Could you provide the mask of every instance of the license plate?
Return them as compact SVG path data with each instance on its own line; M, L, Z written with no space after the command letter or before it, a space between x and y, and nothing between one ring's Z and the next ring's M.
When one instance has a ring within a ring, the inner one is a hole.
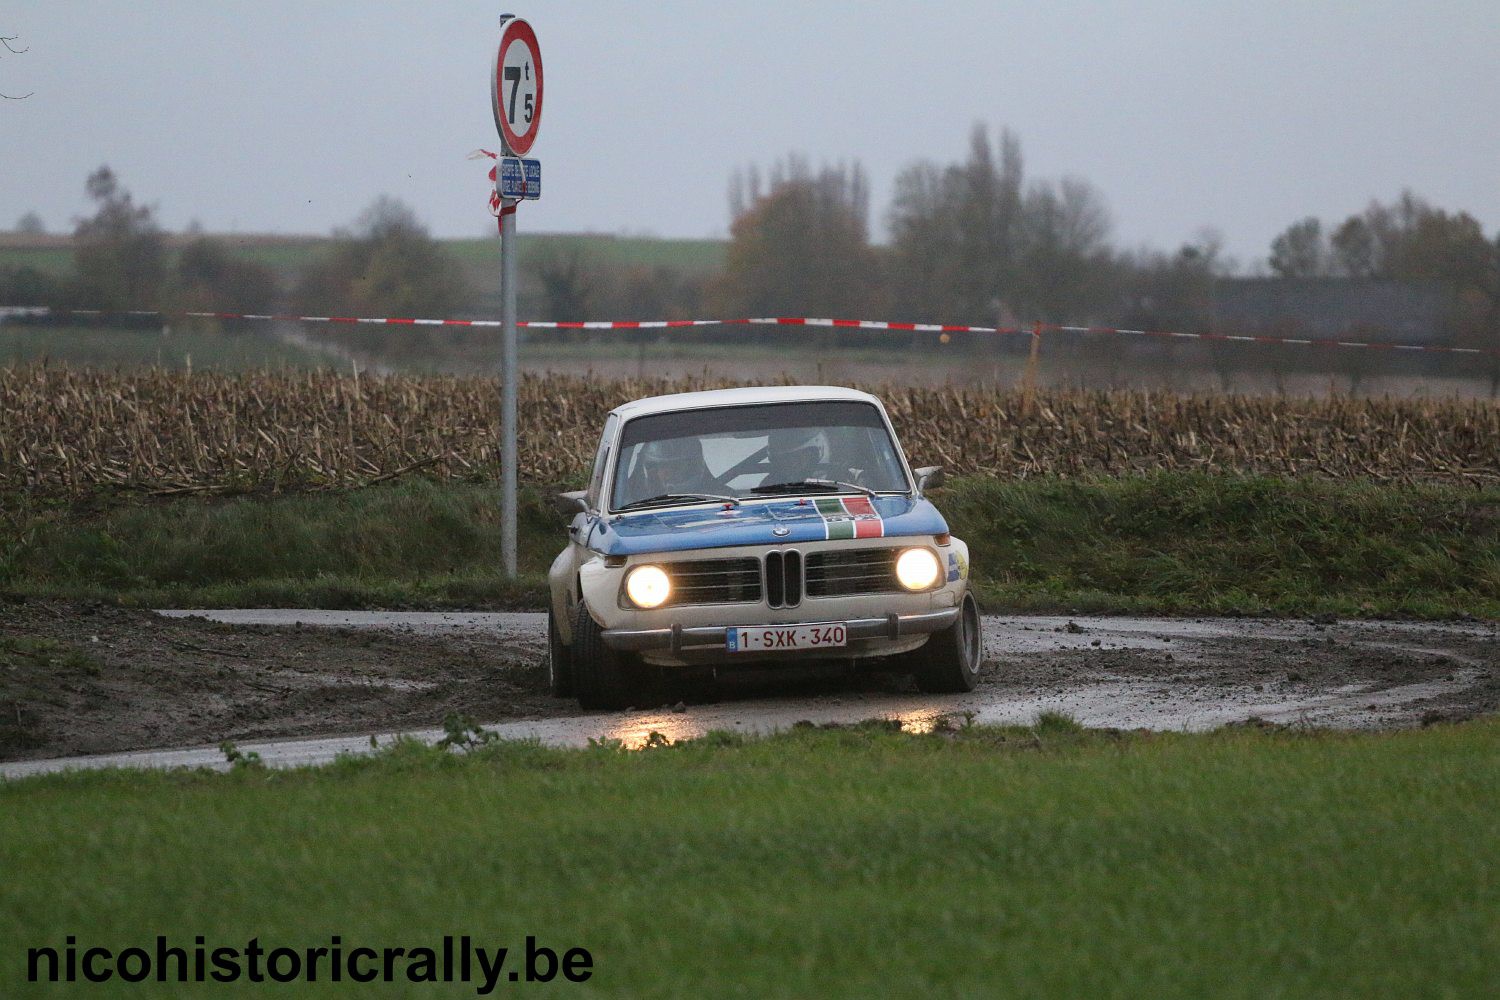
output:
M771 626L731 627L726 630L726 647L728 652L754 652L842 647L847 644L847 628L843 623L801 626Z

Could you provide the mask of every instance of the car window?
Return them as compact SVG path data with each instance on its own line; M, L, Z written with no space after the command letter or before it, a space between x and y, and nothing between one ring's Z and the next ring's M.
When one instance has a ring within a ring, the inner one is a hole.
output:
M868 403L832 401L718 408L652 415L629 421L622 432L611 503L613 508L663 493L699 493L753 495L756 488L809 479L826 479L854 483L877 492L904 492L909 488L898 454L878 410Z

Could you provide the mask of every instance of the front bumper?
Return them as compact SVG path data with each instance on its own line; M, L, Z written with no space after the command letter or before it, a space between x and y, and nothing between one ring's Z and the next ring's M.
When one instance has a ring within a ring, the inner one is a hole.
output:
M684 627L680 624L666 628L644 629L605 629L601 635L605 644L615 650L631 652L670 651L674 653L689 651L726 648L726 625ZM892 641L936 632L953 625L960 612L959 606L907 615L891 613L879 618L868 618L846 621L848 640L888 639ZM808 621L795 624L826 624Z

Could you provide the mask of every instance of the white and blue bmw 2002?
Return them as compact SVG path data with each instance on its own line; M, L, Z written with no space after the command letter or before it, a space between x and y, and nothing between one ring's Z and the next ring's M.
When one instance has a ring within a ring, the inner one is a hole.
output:
M586 708L620 708L631 703L642 667L722 666L766 660L850 660L896 656L926 692L962 692L974 688L981 657L979 613L968 589L968 550L922 491L940 482L940 468L909 469L881 402L870 394L836 387L768 387L693 392L638 400L618 407L607 416L587 490L560 495L559 506L570 516L569 543L550 568L550 679L554 694L577 697Z

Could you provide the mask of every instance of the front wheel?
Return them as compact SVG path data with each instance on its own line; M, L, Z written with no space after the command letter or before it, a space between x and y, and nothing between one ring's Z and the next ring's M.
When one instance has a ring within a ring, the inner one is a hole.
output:
M548 632L549 648L548 675L549 689L552 695L562 698L571 698L574 693L573 667L570 648L561 641L554 613L549 606L548 615Z
M602 639L602 631L581 600L577 606L571 652L574 689L581 707L588 709L621 709L629 706L633 690L630 680L632 662L628 656L608 647Z
M931 693L961 693L973 690L976 685L982 654L982 638L977 604L971 595L965 594L957 620L947 628L932 634L926 643L914 652L914 678L919 689Z

